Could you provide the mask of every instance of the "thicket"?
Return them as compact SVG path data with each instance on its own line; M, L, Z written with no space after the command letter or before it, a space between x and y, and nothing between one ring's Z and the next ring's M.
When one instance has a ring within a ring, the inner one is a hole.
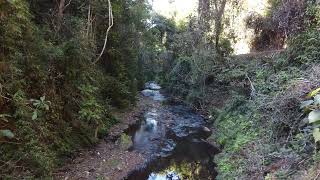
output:
M143 67L139 65L141 43L145 34L149 12L149 7L146 1L135 1L123 0L111 1L114 24L109 34L106 48L99 61L95 62L103 46L108 25L108 13L110 9L108 1L100 0L85 1L81 0L60 1L8 0L0 0L0 122L0 177L7 178L30 178L51 176L52 171L63 163L64 159L71 156L74 152L80 148L94 144L99 136L104 136L110 127L118 121L112 115L112 109L117 108L125 108L135 103L137 91L144 80Z
M315 91L319 86L319 66L318 62L319 50L316 41L318 37L319 7L315 2L306 1L306 7L295 12L303 11L304 15L300 22L287 20L289 30L293 30L290 23L296 23L301 24L302 29L289 36L287 40L288 47L282 54L274 53L268 56L255 57L243 64L240 57L235 57L235 61L231 61L225 73L218 75L231 86L242 84L235 79L241 79L249 93L245 94L237 92L231 93L231 97L225 108L212 110L211 117L217 117L214 123L216 130L217 141L223 148L222 153L215 158L218 163L219 179L232 179L236 177L245 179L249 178L264 179L284 178L301 179L313 179L318 177L319 145L318 116L317 95L319 91ZM276 13L289 4L286 0L275 6Z
M232 56L231 39L227 36L219 36L219 50L215 43L214 22L200 19L210 17L212 9L212 3L223 3L223 1L199 1L201 7L200 11L205 11L199 19L191 17L189 22L176 28L170 48L165 49L173 54L170 59L164 62L169 68L164 68L162 80L170 92L208 114L213 123L215 130L213 139L221 146L223 152L216 157L218 175L218 179L232 179L236 177L242 179L304 178L309 179L317 178L319 155L318 149L319 131L318 101L319 95L319 66L318 62L319 52L319 5L314 1L270 1L271 7L265 17L248 17L247 23L248 27L255 29L256 34L252 46L253 50L264 50L281 49L288 45L282 54L277 51L271 53L243 56ZM303 172L308 172L308 177L303 177ZM233 6L232 1L225 6ZM313 96L306 96L312 91ZM211 24L201 24L205 22L211 22Z

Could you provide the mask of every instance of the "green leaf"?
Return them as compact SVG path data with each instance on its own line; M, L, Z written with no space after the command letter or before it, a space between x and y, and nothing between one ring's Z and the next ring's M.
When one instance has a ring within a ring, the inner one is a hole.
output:
M320 88L318 88L314 90L309 93L307 97L313 97L319 93L320 92Z
M320 129L319 128L315 128L313 131L313 136L315 140L315 142L316 142L320 141Z
M313 104L314 101L312 100L309 100L301 102L300 108L303 109L312 104Z
M314 98L314 104L316 105L320 104L320 95L318 93Z
M14 0L8 0L6 1L12 4L14 4Z
M320 110L315 110L311 112L310 112L308 116L309 122L309 123L313 123L319 121L320 119Z
M32 120L36 120L38 118L38 114L37 111L34 111L32 116Z
M44 104L45 111L46 109L48 111L49 110L49 106L46 104Z
M7 122L9 122L7 119L7 117L13 117L11 115L5 114L0 114L0 120Z
M45 96L41 96L43 97L40 97L40 100L43 102L45 100Z
M37 107L38 106L40 105L40 102L36 100L33 104L33 106Z
M0 137L6 137L10 139L14 138L14 135L11 130L0 130Z

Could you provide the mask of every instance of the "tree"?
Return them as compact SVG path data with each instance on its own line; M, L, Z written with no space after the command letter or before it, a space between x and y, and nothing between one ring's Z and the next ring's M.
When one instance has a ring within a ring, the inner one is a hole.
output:
M221 54L219 44L220 37L222 30L222 19L223 17L226 4L226 0L213 0L214 5L215 25L215 43L216 49L219 54Z
M228 2L225 0L199 0L198 3L198 8L199 20L200 28L201 28L203 32L210 32L212 24L214 24L214 39L215 47L218 53L221 54L219 45L220 37L223 28L222 23L224 13L226 4ZM212 23L212 19L214 20Z

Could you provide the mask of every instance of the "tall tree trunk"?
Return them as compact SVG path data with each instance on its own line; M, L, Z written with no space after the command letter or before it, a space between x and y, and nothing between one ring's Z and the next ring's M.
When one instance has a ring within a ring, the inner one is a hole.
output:
M62 21L64 8L65 8L65 0L60 0L58 8L58 17L59 25Z
M198 3L198 7L199 21L201 28L205 32L209 31L210 27L211 12L210 8L211 4L211 1L209 0L199 0Z
M219 8L217 0L215 0L215 7L216 11L215 16L215 46L218 53L219 54L221 55L220 47L219 44L220 38L222 31L222 20L224 13L226 4L226 0L222 0L222 1Z

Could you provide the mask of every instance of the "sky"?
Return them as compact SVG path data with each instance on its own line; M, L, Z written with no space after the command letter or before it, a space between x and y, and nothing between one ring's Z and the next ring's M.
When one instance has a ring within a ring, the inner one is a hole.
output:
M191 13L196 11L197 7L197 1L199 0L149 0L153 6L153 9L158 13L167 17L171 18L174 14L176 11L177 15L177 19L183 19L190 15ZM264 10L266 4L266 0L244 0L248 3L248 8L257 12L260 12Z

